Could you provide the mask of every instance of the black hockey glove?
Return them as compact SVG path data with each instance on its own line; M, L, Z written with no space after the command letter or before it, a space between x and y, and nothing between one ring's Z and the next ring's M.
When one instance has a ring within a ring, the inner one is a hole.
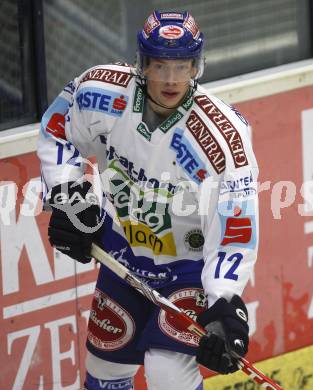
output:
M243 357L248 352L249 337L248 314L247 309L243 301L238 295L234 295L229 303L225 298L218 299L210 308L199 315L196 321L207 330L207 335L201 338L197 352L196 359L198 363L212 370L222 374L226 374L234 372L238 370L237 361L233 354Z
M50 201L49 202L52 208L52 213L49 224L48 233L50 244L63 253L83 263L88 263L91 259L90 252L92 243L101 232L100 210L97 197L90 189L92 185L86 181L81 184L73 182L63 183L52 188Z

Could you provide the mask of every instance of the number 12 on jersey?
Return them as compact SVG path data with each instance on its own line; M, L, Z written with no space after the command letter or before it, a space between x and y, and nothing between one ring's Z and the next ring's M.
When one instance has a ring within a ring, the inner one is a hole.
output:
M235 253L226 258L227 254L226 252L218 252L218 260L215 271L214 278L217 278L216 279L221 277L227 279L237 280L238 278L238 274L236 274L236 271L243 257L244 256L240 253ZM222 263L225 261L229 262L229 267L224 275L221 275L221 269Z
M72 156L65 162L67 163L75 166L79 166L81 165L80 162L77 162L77 158L79 157L79 153L78 149L75 148L74 145L69 142L66 143L66 144L56 141L57 151L57 165L60 165L64 163L63 160L64 148L66 147L68 151L72 151Z

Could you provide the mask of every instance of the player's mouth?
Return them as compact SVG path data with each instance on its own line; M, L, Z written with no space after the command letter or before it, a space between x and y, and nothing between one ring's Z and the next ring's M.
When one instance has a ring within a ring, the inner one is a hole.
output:
M179 92L167 91L162 91L161 93L163 97L165 97L167 99L174 99L178 97L179 96Z

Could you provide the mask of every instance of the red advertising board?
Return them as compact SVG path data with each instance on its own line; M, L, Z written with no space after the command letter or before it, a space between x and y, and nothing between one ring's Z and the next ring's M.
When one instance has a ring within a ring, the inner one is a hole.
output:
M0 166L1 314L0 341L0 361L5 363L1 368L1 382L8 389L80 389L84 373L84 363L86 326L97 270L94 264L81 265L52 250L47 239L48 215L40 212L39 189L39 164L35 154L31 153L1 160ZM313 344L313 188L308 181L313 179L313 166L309 151L313 141L313 90L312 86L238 104L236 106L252 125L254 147L260 167L260 232L261 238L258 262L244 294L250 313L251 345L248 358L252 361L257 361L305 346ZM137 377L138 389L144 389L142 374ZM304 179L308 185L303 186Z
M256 330L252 340L249 356L252 360L259 360L313 344L313 266L312 262L313 234L312 226L313 216L313 166L312 162L313 140L313 87L309 86L239 104L237 106L241 113L247 117L253 128L253 142L260 169L260 232L261 236L258 261L255 270L255 282L253 287L250 283L244 293L247 301L258 301L256 316Z

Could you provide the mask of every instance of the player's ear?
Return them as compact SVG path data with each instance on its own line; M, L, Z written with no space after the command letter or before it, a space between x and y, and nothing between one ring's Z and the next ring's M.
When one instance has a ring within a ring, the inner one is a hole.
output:
M193 80L196 76L198 71L196 67L194 66L193 65L191 72L191 77Z

